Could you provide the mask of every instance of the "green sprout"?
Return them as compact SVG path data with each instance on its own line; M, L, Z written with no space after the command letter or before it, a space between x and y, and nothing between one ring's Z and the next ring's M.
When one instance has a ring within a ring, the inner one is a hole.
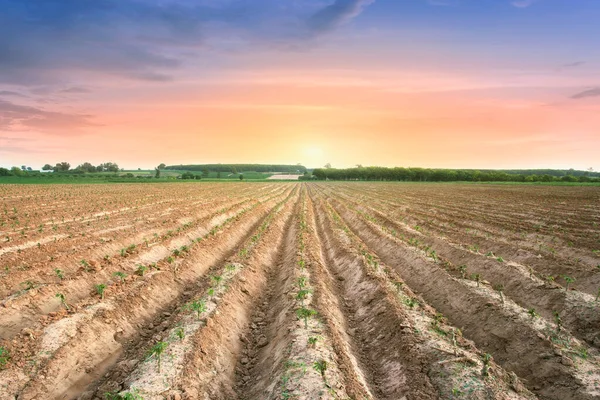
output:
M113 276L117 277L122 283L123 281L126 277L127 276L126 273L120 271L113 273Z
M316 337L309 337L308 340L308 344L312 347L314 347L316 344L318 340L318 338Z
M565 291L568 291L569 287L570 284L574 282L575 282L576 279L565 275L563 278L565 280L566 284Z
M202 313L206 311L207 310L205 301L201 300L196 300L189 303L184 307L187 309L196 312L197 314L198 319L200 319Z
M140 276L144 276L145 273L148 269L149 268L145 266L140 264L141 265L138 265L135 273Z
M319 372L324 382L326 379L325 373L327 369L327 363L324 359L314 362L313 367L317 372Z
M10 353L8 349L2 346L0 346L0 370L4 369L10 360Z
M104 284L99 284L95 285L96 292L100 295L101 299L104 299L104 294L106 287L106 285Z
M491 355L486 353L487 354L484 354L482 359L483 363L482 374L483 377L488 377L489 375L490 364L492 359L492 357Z
M63 271L59 269L55 269L54 271L57 277L62 280L64 279L64 275Z
M56 297L60 299L61 304L65 307L67 311L70 309L66 301L66 298L64 294L60 293L56 293L55 296Z
M168 345L168 343L160 341L154 345L148 352L147 356L148 358L152 358L153 357L157 359L158 374L159 373L161 372L161 358Z
M316 315L318 313L314 310L303 307L302 307L298 309L297 308L296 313L299 319L304 319L305 330L306 329L308 328L308 324L307 322L309 317Z

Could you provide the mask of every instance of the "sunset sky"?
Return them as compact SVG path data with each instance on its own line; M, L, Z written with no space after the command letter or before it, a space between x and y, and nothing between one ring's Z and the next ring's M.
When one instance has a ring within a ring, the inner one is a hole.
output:
M123 168L151 168L161 163L301 163L307 167L369 165L456 168L600 168L600 0L0 0L0 166L29 165L36 169L45 164L115 161Z

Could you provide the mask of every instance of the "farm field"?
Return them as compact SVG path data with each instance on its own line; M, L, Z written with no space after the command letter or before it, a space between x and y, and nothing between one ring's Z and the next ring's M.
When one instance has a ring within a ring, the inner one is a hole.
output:
M264 182L73 185L0 185L0 399L382 399L391 400L444 399L600 399L600 187L392 183Z

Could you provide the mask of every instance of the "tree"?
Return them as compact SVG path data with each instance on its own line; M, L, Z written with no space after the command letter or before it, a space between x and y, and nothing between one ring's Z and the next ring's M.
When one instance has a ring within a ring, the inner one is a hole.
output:
M155 170L155 178L158 178L156 179L160 178L160 176L161 172L159 167L156 167Z
M329 169L333 168L332 167L331 163L326 163L328 164L325 164L324 168Z
M56 172L65 172L69 170L71 166L70 163L66 162L60 162L55 165L54 170Z
M96 172L97 170L95 166L88 162L84 162L84 163L80 165L75 169L85 172Z
M241 182L244 178L243 174L240 174L239 177L239 178Z
M11 174L15 176L22 176L26 175L26 172L25 172L21 169L20 168L15 166L11 168Z
M209 176L209 170L207 169L203 169L202 174L205 178Z
M10 170L9 170L5 168L0 167L0 176L10 176L12 175Z
M166 167L167 166L163 163L162 163L156 168L163 170L161 169L165 169Z
M49 171L53 169L53 167L49 164L45 164L42 168L42 170L47 171Z

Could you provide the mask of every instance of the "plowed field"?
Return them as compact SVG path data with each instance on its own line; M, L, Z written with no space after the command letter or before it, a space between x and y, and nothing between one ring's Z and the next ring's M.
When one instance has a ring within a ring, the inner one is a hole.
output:
M355 183L227 183L128 184L124 185L0 186L0 399L262 399L370 399L403 400L440 399L600 399L600 189L592 187Z

